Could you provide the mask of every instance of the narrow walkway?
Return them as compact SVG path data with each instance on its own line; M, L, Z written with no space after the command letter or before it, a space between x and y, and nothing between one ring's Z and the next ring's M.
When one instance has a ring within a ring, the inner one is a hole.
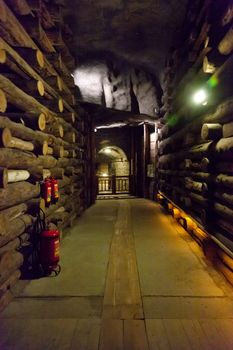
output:
M100 201L87 211L63 241L62 248L62 272L57 278L45 278L33 281L21 281L16 291L16 298L0 316L0 350L39 350L43 349L112 350L118 349L137 350L157 349L170 350L194 349L233 350L233 290L225 281L206 261L199 248L186 232L168 216L162 213L158 205L142 199Z

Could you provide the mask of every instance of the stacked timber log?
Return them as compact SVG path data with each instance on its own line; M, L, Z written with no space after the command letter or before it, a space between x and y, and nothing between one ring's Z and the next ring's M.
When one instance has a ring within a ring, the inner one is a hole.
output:
M75 87L71 73L75 66L74 60L65 41L72 34L62 17L64 1L22 0L0 0L0 155L0 310L12 299L12 288L20 276L20 268L23 263L24 258L20 250L22 246L29 245L36 216L40 208L44 210L47 222L55 224L60 230L71 225L86 206L84 191L85 151L86 134L83 118L84 113L77 104L75 96ZM57 203L45 208L45 202L41 196L40 183L46 178L52 176L58 180L60 197Z
M232 164L233 148L233 92L231 79L233 71L233 9L232 2L227 0L217 4L212 0L201 1L195 0L190 3L186 16L186 20L183 27L176 47L172 49L166 63L163 86L164 90L163 104L160 123L158 150L159 154L158 169L158 190L163 193L187 213L195 219L228 250L233 251L233 168ZM207 99L197 106L192 99L193 94L199 89L206 91ZM232 264L227 264L231 259L225 259L223 270L228 269L226 274L232 281Z

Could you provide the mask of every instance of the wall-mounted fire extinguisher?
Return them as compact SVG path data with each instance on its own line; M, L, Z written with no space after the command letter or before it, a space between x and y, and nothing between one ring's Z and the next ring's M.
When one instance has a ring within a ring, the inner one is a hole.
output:
M45 200L45 204L47 207L51 204L52 198L52 191L51 180L49 178L45 178L41 185L41 195L44 200Z
M59 197L58 180L53 177L50 178L51 186L51 197L52 203L56 203L58 201Z
M41 195L44 200L45 200L45 204L47 207L50 206L51 202L53 204L57 202L59 198L58 181L53 177L48 178L48 177L42 182L41 187Z

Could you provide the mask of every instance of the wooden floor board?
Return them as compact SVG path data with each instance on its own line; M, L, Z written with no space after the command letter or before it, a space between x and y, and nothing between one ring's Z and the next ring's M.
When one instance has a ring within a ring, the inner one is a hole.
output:
M131 224L131 219L130 206L128 202L120 202L118 210L118 213L110 250L109 260L104 297L103 308L103 318L107 318L111 319L115 318L124 319L143 319L143 312L140 288L136 257L133 234Z
M42 350L40 349L52 350L56 349L61 350L65 350L70 349L71 341L77 321L74 319L30 319L30 321L26 319L19 320L9 319L7 320L1 320L0 329L0 349L3 350Z
M85 350L98 350L99 345L100 331L100 320L96 319L80 319L79 321L78 319L72 339L71 346L70 350L78 350L76 349Z
M222 329L221 331L217 324L216 325L216 320L212 320L204 319L203 320L199 320L199 322L208 340L211 345L211 349L214 350L224 349L225 350L232 350L232 347L229 347L227 343L228 343L226 338L222 335ZM232 332L233 334L233 330L232 328Z
M205 334L198 321L197 320L193 320L185 319L186 320L181 320L183 327L191 345L192 350L211 350L211 346Z
M84 242L79 254L83 253L82 261L86 268L80 268L79 278L74 277L70 267L63 269L64 281L61 286L59 279L46 279L48 285L41 279L32 283L39 285L38 294L24 294L13 302L6 313L0 317L0 350L54 350L214 350L233 350L232 294L228 294L227 289L222 289L208 273L208 268L199 262L185 242L179 240L173 228L169 228L167 218L155 210L152 202L140 200L134 202L120 201L115 205L114 209L101 205L97 217L102 217L104 227L107 217L107 227L104 238L93 240L89 234L90 228L88 224L88 230L80 234ZM104 249L105 259L101 260L103 246L109 229L114 233ZM76 247L82 242L80 238L71 243L70 248L77 256ZM85 222L89 220L94 234L96 230L96 218L89 218ZM99 253L90 259L90 249L94 251L98 245ZM95 274L101 269L101 276L95 282ZM100 216L109 209L111 215ZM109 219L116 219L114 224L109 225ZM96 258L100 262L96 271ZM42 295L40 283L44 283L43 291ZM67 290L66 282L73 287ZM68 290L75 292L67 295ZM50 285L54 294L51 296ZM80 263L72 266L82 266ZM101 234L101 229L96 234ZM98 227L102 221L98 221ZM137 249L136 256L135 241Z
M103 320L102 323L100 338L99 349L102 350L122 350L124 349L123 342L123 321L121 320Z
M217 319L219 320L215 320L216 327L220 332L220 333L224 339L227 345L227 348L232 349L233 349L233 319L224 320L222 319Z
M147 336L146 331L145 324L143 320L125 320L124 323L124 350L149 350Z
M148 338L149 346L150 350L171 350L171 349L167 335L163 322L163 320L157 319L150 319L146 320L146 326Z
M188 337L185 332L182 324L180 320L176 319L166 319L168 320L163 320L163 321L167 335L171 349L174 350L192 350L192 348L190 343Z

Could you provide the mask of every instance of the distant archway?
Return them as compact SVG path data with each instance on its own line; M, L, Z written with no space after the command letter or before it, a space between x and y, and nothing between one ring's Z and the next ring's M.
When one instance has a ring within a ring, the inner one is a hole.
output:
M127 160L127 156L123 149L117 146L110 145L102 147L99 151L98 154L99 157L107 157L113 159L118 159Z
M110 145L102 147L98 152L97 157L97 166L98 188L98 193L108 193L112 194L117 193L129 193L130 163L124 150L117 146L113 145L109 146Z
M102 176L113 176L111 175L120 176L129 176L129 162L127 158L127 156L123 149L117 146L111 145L113 146L106 146L101 148L98 153L97 158L97 175Z

